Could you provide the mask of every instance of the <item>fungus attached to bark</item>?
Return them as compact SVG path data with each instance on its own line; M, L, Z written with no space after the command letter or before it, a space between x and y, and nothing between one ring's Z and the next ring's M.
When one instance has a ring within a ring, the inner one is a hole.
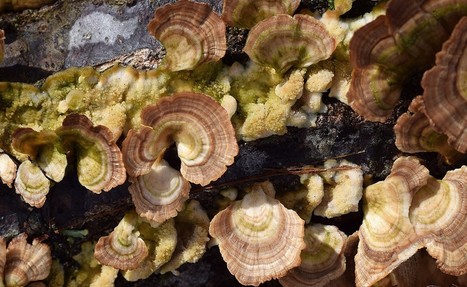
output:
M5 184L11 188L13 187L13 183L16 177L17 169L17 167L15 163L11 158L11 157L4 153L1 153L1 148L0 150L0 179L4 185Z
M156 10L154 17L148 25L148 29L150 33L163 44L167 51L165 59L168 69L172 71L186 70L190 70L204 63L218 60L224 56L226 49L225 25L221 18L214 12L208 4L195 2L186 0L182 0L174 3L165 5Z
M27 9L36 9L46 5L52 3L56 0L2 0L0 3L0 13L11 10L15 11L19 11Z
M170 167L166 161L162 160L153 164L150 172L135 178L129 188L136 211L140 216L152 222L161 223L170 218L175 217L182 208L184 202L189 198L190 184L182 176L180 172Z
M93 124L86 116L77 114L70 114L65 119L62 126L56 131L62 142L64 149L75 152L77 163L77 170L79 182L85 187L95 193L99 193L102 191L108 191L113 188L124 183L126 179L126 175L121 152L114 140L111 131L103 125L93 126Z
M27 233L23 233L12 239L8 245L6 252L6 262L4 272L5 282L6 286L26 286L29 282L41 280L45 279L49 275L52 263L52 258L49 246L37 238L33 240L32 244L27 243Z
M273 1L267 0L258 0L254 1L248 0L224 0L223 5L222 18L228 26L232 26L249 29L259 22L267 18L280 14L285 14L292 15L294 11L298 8L300 1L298 0Z
M130 130L123 143L123 150L125 166L129 175L135 177L146 174L151 171L152 165L163 157L164 152L174 141L177 147L178 155L181 161L181 174L187 180L193 183L205 185L221 176L229 165L233 163L234 157L238 152L238 148L233 127L227 111L213 99L203 94L186 92L163 98L155 104L145 107L141 114L143 126L137 130Z
M28 160L21 163L18 168L14 185L16 193L21 195L21 196L25 202L32 206L39 208L43 206L50 188L50 180L47 178L39 167L39 166Z
M355 257L356 269L356 286L370 286L386 276L399 265L413 255L417 250L423 246L421 241L416 234L409 218L409 209L414 192L425 184L429 176L427 169L414 157L401 157L394 162L390 175L384 180L369 186L365 189L363 197L364 201L364 218L359 230L359 242L357 255Z
M4 287L3 286L4 278L4 269L6 262L6 247L7 249L6 240L2 237L0 235L0 286Z
M94 252L94 256L101 264L113 267L122 270L134 269L148 256L148 250L146 244L140 237L140 233L136 230L137 220L137 215L133 212L128 212L124 217L109 235L101 237L96 244Z
M305 228L305 236L304 238L306 245L305 249L301 252L301 262L300 266L290 270L287 275L279 279L282 286L287 287L300 287L313 286L315 287L324 286L332 280L342 275L345 270L345 257L343 253L343 249L347 236L336 227L329 225L314 224Z
M452 275L459 276L467 273L467 222L465 217L467 213L467 165L452 171L448 171L445 177L441 180L430 177L427 184L415 193L410 210L410 219L414 227L416 233L423 238L426 247L429 254L437 259L437 265L444 272Z
M448 144L447 136L434 130L424 112L425 108L424 109L423 97L419 96L412 100L407 113L404 114L399 117L394 128L396 139L395 143L399 150L410 153L425 152L430 152L432 151L440 153L444 158L447 163L453 163L462 158L461 153L455 150L452 146Z
M447 135L449 143L457 150L463 153L467 152L467 63L467 17L463 17L456 26L453 31L450 38L443 44L443 48L436 56L436 65L424 74L422 81L422 86L424 90L423 98L427 116L433 126L437 131Z
M241 284L257 286L261 283L271 279L283 277L291 269L300 265L300 252L306 246L303 239L304 233L304 221L293 211L286 208L277 200L266 195L260 184L255 184L250 192L240 201L236 201L219 213L212 219L209 230L211 235L218 241L221 254L226 263L229 270Z
M255 25L249 33L244 50L252 60L258 64L274 68L278 73L284 73L292 67L304 68L330 57L336 47L336 41L328 32L322 23L309 15L298 14L293 17L291 16L282 14L264 20Z

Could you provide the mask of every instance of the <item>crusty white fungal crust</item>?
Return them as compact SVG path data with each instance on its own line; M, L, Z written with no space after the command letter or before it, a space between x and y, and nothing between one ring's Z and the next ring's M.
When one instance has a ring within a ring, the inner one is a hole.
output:
M235 202L219 213L212 219L209 230L211 235L218 241L221 254L229 270L241 284L258 286L259 284L268 280L284 276L286 272L300 264L300 252L306 246L303 240L304 232L304 221L293 211L286 208L277 200L272 198L265 194L259 184L241 200Z

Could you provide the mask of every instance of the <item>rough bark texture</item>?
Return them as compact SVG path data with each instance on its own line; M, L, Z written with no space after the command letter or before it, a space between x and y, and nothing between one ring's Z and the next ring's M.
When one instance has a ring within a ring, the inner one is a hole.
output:
M103 65L117 59L123 63L140 68L153 68L161 57L163 50L160 44L146 32L146 25L157 7L172 1L100 0L77 1L59 0L53 5L40 9L0 15L0 27L6 31L6 52L4 62L0 64L0 81L16 81L33 83L55 72L71 66ZM327 114L319 116L316 128L308 129L290 128L287 134L240 144L240 152L234 165L230 167L224 176L207 187L194 186L191 196L200 201L212 217L216 208L213 200L220 189L226 186L238 186L266 179L272 180L279 192L298 185L298 177L286 173L287 168L321 163L328 158L342 157L362 166L365 174L370 175L376 180L382 179L389 173L393 160L401 153L395 148L392 128L395 117L383 124L364 121L347 106L333 99L324 98L329 110ZM80 244L87 240L95 240L113 229L126 211L132 207L131 199L125 184L107 193L96 195L84 189L72 175L53 187L43 208L35 209L22 202L19 196L4 185L0 185L0 234L9 238L25 230L31 236L48 233L54 257L59 258L66 268L77 267L71 256L79 252ZM115 286L240 286L230 274L215 246L197 264L186 264L180 268L180 275L154 275L143 281L129 283L119 276ZM244 61L247 57L241 52L246 36L245 30L228 28L228 54L224 60L228 63L235 60ZM348 234L358 229L362 213L354 213L332 220L317 217L315 222L332 223ZM395 114L399 115L408 104L407 99L417 94L420 90L417 77L404 91L405 95ZM438 162L434 154L423 155L433 175L441 176L447 168ZM76 238L70 241L62 232L71 229L87 229L90 233L84 238ZM357 11L353 10L347 15L354 16L373 6L373 1L356 1ZM326 1L302 1L302 7L322 10ZM222 7L222 1L213 0L209 1L219 13ZM169 151L167 159L176 165L174 151ZM272 281L262 286L280 286L278 282ZM92 32L84 23L91 20Z

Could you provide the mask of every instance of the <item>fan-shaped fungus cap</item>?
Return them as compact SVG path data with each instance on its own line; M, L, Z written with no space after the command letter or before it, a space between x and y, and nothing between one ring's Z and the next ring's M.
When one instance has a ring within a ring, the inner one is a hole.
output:
M307 67L315 63L330 57L336 47L336 41L328 32L322 23L309 15L298 14L293 17L282 14L263 20L253 27L249 33L244 50L253 61L262 65L272 67L279 73L283 73L292 67Z
M266 195L259 185L254 185L251 192L245 195L241 201L237 201L216 215L212 219L209 230L211 235L218 241L221 254L229 270L241 284L258 286L262 282L275 278L279 278L285 275L287 271L300 265L300 252L306 246L303 240L304 232L304 221L292 210L287 209L278 201Z
M17 169L17 167L14 161L6 154L0 152L0 180L9 187L12 188L13 183L16 177Z
M325 285L332 280L340 276L345 270L345 257L343 253L343 249L347 236L336 227L329 225L314 224L305 228L305 236L304 238L306 246L301 255L301 262L300 266L290 270L287 275L278 279L282 286L286 287L290 286L297 287L313 286L317 287Z
M425 245L429 254L437 259L437 265L444 272L449 274L458 276L467 273L467 222L465 218L467 211L467 166L460 167L462 168L447 172L446 176L441 180L430 177L427 184L415 193L410 210L410 219L414 227L417 234L424 237Z
M166 161L162 160L154 163L150 172L135 178L133 183L130 185L129 190L136 208L136 212L142 217L147 219L152 222L161 223L170 218L175 217L182 208L184 203L189 197L190 186L189 182L184 179L178 171L170 167Z
M280 14L285 14L292 15L294 11L298 8L300 1L296 0L275 1L261 0L252 1L250 0L225 0L223 4L222 18L227 25L237 27L250 29L259 22L267 18Z
M40 168L35 164L28 160L21 163L18 168L14 185L15 185L15 190L17 194L20 194L24 201L30 205L39 208L43 206L50 188L50 180L45 176Z
M225 109L214 100L203 94L186 92L176 94L172 96L163 98L155 104L145 107L141 114L143 127L138 130L130 130L123 143L123 150L125 166L129 175L135 177L148 173L154 162L162 157L165 150L174 142L176 143L178 155L181 160L181 173L185 179L193 183L205 185L221 176L229 165L233 163L234 157L238 152L238 148L233 127L228 114Z
M59 138L55 132L46 130L38 132L30 128L17 128L12 136L12 145L15 151L28 155L30 159L34 161L45 173L47 177L57 182L61 181L64 177L67 164L66 155L62 152L60 152L61 148Z
M169 70L173 71L186 70L190 70L203 63L214 61L218 60L224 56L226 49L225 25L221 18L213 11L208 4L189 1L187 0L182 0L174 3L165 5L157 9L153 18L148 25L148 29L150 33L163 44L167 52L165 59Z
M119 185L123 184L126 179L126 175L121 152L113 139L111 131L106 127L99 125L94 127L92 123L86 116L77 114L70 114L65 119L62 126L57 131L65 149L74 151L77 155L77 169L79 182L85 187L95 193L100 193L102 190L107 191Z
M430 70L425 73L422 80L422 86L424 89L424 93L423 97L427 116L436 130L447 135L449 143L457 150L463 153L467 153L467 79L467 17L463 17L456 26L453 31L450 38L443 44L443 48L436 56L436 65Z
M94 256L101 264L111 266L115 268L123 270L134 269L148 256L148 250L146 244L140 237L140 233L136 230L137 220L137 215L133 212L128 212L111 233L107 236L101 237L96 244L94 252Z
M390 175L385 180L369 186L364 190L364 218L359 230L359 236L360 240L355 258L356 268L356 286L370 286L387 275L401 263L414 254L422 245L415 232L409 220L409 208L413 194L417 189L426 184L429 175L427 170L415 157L401 157L394 162Z
M410 153L435 151L444 156L446 162L452 163L462 157L461 154L448 144L446 135L438 133L434 130L424 112L423 97L419 96L413 99L409 107L409 111L399 117L394 128L396 139L395 143L399 150Z
M7 259L4 272L5 276L5 282L6 286L25 286L32 281L43 280L49 275L52 263L51 251L47 244L43 243L37 238L33 240L32 244L27 243L27 233L22 233L10 241L6 253Z

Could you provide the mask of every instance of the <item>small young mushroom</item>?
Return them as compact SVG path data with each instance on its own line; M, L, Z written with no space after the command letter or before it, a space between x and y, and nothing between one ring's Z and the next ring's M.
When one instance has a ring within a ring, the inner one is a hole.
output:
M181 0L171 4L167 4L157 9L153 18L148 25L148 29L151 35L160 41L167 50L167 54L165 58L167 68L172 71L191 70L204 63L218 60L224 56L226 49L225 25L221 18L214 12L208 4L185 0Z
M224 0L223 5L222 18L227 25L237 27L250 29L259 22L267 18L280 14L287 14L292 15L294 11L298 8L300 1L298 0L273 1L269 0L258 0L254 1L250 0Z
M332 280L339 277L344 273L346 265L345 266L346 259L343 252L347 236L336 227L331 225L314 224L305 228L305 236L304 238L306 246L301 255L301 265L290 270L287 275L278 279L282 286L287 287L303 287L312 286L317 287L324 286Z
M93 126L93 124L86 116L78 114L70 114L64 120L62 126L56 131L61 140L63 146L66 150L75 152L77 159L77 170L79 182L85 187L95 193L99 193L102 191L108 191L113 188L124 183L126 179L126 175L121 152L114 140L111 131L103 125Z
M257 286L261 283L271 279L283 277L287 271L300 265L300 251L306 247L303 239L304 233L304 221L292 210L286 209L278 200L266 195L260 184L254 184L251 190L242 200L233 202L230 206L215 215L211 222L209 229L210 234L218 241L221 254L229 270L241 284Z
M14 180L15 180L17 171L17 167L15 163L11 158L11 157L4 153L1 153L1 149L0 151L0 180L9 187L12 188Z
M427 169L419 163L418 159L411 157L400 157L394 163L390 175L384 180L369 186L365 189L363 198L364 202L364 218L359 230L359 242L357 255L355 257L356 269L356 286L370 286L386 276L399 265L410 257L423 245L416 233L409 219L409 209L414 192L425 184L429 176Z
M101 237L96 244L94 252L94 256L101 264L111 266L118 269L123 270L135 269L148 256L148 249L140 234L136 229L138 219L137 216L134 212L128 212L124 217L109 235Z
M62 150L58 135L54 131L43 130L38 132L30 128L17 128L12 136L12 145L14 150L20 153L25 154L38 165L48 178L56 182L60 182L64 177L67 164L66 155L62 152L59 151Z
M447 172L446 176L441 180L430 177L427 184L416 192L412 201L409 215L416 233L423 238L426 247L429 254L437 259L437 266L445 273L457 276L467 273L467 222L465 218L467 211L467 166L462 166L461 168Z
M412 100L407 113L403 114L398 118L394 128L396 139L395 143L399 150L410 153L435 151L442 155L444 159L447 163L453 163L462 158L462 154L454 149L449 143L448 145L447 136L434 130L424 112L425 109L422 96L418 96Z
M244 49L252 61L262 65L274 68L279 73L284 73L292 67L304 68L330 57L336 47L336 41L328 32L322 23L318 20L308 15L298 14L293 17L282 14L264 20L255 25L249 33Z
M456 26L453 31L450 38L443 44L443 48L436 56L436 65L424 74L422 81L422 86L424 90L423 98L427 116L433 126L437 131L447 135L449 143L457 150L463 153L467 153L467 83L467 17L463 17Z
M162 160L154 163L149 173L137 177L133 180L134 182L130 185L129 190L136 208L136 212L142 217L152 222L161 223L168 219L176 216L179 211L183 208L183 203L189 198L190 183L183 178L180 172L170 167L166 161Z
M145 107L141 114L143 126L137 130L130 130L122 145L125 166L129 175L135 177L146 174L151 171L153 163L161 159L166 149L175 141L181 164L180 172L185 179L193 183L204 185L219 178L233 161L238 152L238 148L233 127L227 112L223 107L210 97L203 94L184 92L160 99L156 104Z
M40 208L44 205L46 198L50 188L50 180L47 178L39 167L39 166L28 160L21 163L18 168L14 185L16 193L21 195L21 196L25 202L34 207Z
M48 245L42 242L37 238L33 240L32 244L27 243L27 233L23 233L12 239L8 245L6 253L6 263L4 271L5 283L6 286L26 286L29 282L41 280L45 279L49 275L52 263L51 251Z

